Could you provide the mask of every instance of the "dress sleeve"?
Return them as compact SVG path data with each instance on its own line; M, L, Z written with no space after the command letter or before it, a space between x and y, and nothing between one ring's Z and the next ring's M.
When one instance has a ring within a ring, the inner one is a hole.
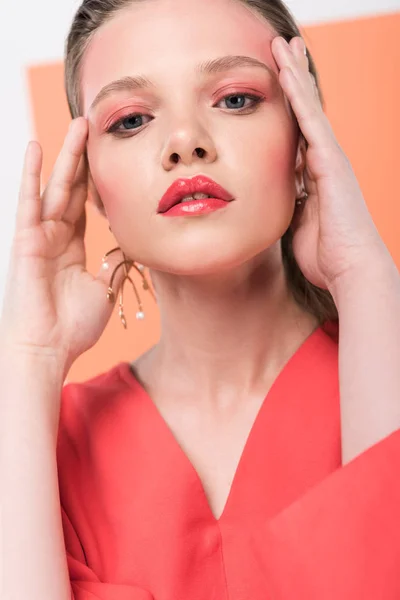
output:
M83 549L79 539L64 509L61 508L64 536L71 587L71 600L154 600L152 594L141 588L134 585L115 584L102 582L94 572L93 570L88 567Z
M296 501L267 522L263 530L254 533L263 537L258 540L258 546L264 549L265 573L270 584L271 596L276 600L293 600L294 589L296 600L399 600L400 596L400 430L398 430L338 469Z

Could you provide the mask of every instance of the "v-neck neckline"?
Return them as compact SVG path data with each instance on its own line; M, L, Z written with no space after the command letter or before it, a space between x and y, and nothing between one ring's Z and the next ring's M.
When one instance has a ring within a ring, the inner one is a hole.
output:
M118 366L123 379L133 390L138 392L157 420L159 425L169 441L174 447L181 459L183 465L191 474L201 494L205 508L211 521L218 525L227 518L235 497L235 491L239 484L242 473L245 469L246 463L251 455L251 447L257 435L257 430L261 427L264 416L282 384L295 368L297 363L301 360L312 344L318 342L325 333L321 324L309 335L289 358L279 372L265 396L256 415L247 437L235 469L228 495L219 518L215 516L212 510L202 481L196 469L188 456L178 441L170 427L148 392L138 379L129 362L121 362Z

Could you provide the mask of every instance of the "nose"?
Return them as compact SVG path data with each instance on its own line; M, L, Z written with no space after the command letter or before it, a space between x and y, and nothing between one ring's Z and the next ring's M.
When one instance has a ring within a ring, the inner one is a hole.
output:
M172 170L176 165L181 164L189 166L197 162L201 164L208 164L215 161L217 157L215 145L210 135L198 124L189 123L185 125L181 123L176 129L171 132L162 153L162 166L167 171Z

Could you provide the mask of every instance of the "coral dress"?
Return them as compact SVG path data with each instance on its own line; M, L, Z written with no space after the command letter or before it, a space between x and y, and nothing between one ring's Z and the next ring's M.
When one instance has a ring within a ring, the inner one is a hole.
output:
M85 383L67 384L63 391L57 451L61 508L73 599L79 600L400 600L400 431L395 432L342 467L341 459L338 345L320 326L303 343L282 369L262 404L243 451L223 513L217 520L211 512L200 478L147 393L124 362Z

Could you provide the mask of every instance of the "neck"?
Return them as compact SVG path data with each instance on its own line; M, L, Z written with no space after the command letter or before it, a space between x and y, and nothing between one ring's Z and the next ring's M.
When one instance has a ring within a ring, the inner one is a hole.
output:
M172 390L175 395L202 397L201 402L214 404L219 401L226 403L227 396L235 397L260 393L296 350L318 325L317 319L296 304L288 288L282 262L275 260L271 265L270 254L266 253L231 271L216 275L192 276L179 276L157 271L152 273L161 319L161 337L157 345L145 356L144 371L157 374L157 388Z

